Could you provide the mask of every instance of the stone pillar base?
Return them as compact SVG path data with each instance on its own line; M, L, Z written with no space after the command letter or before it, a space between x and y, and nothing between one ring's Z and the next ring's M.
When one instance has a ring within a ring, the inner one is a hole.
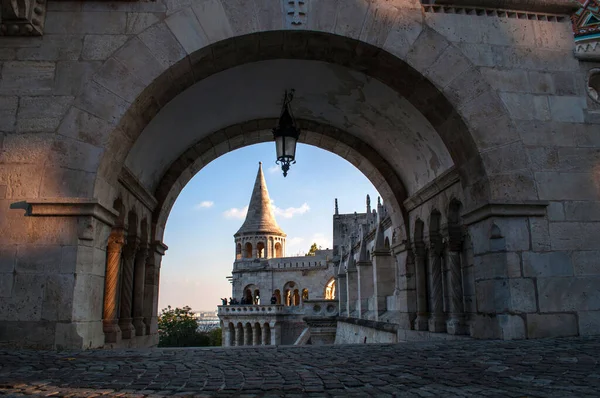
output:
M469 329L464 320L464 316L460 315L451 315L451 317L446 323L447 333L453 335L465 335L469 334Z
M133 327L132 319L130 318L126 318L124 319L120 319L119 324L120 330L121 328L121 333L122 339L130 339L135 336L135 332L136 330L134 326Z
M105 337L105 343L115 343L119 342L122 338L121 331L117 322L117 320L103 320L103 330Z
M446 332L446 322L444 316L434 315L429 318L429 331L431 332L438 333L442 333Z
M146 333L146 326L143 320L143 317L137 317L139 318L134 318L133 323L133 324L135 328L135 335L138 336L144 336Z
M414 330L421 331L425 331L429 330L429 319L428 315L423 314L419 314L415 320L414 323Z

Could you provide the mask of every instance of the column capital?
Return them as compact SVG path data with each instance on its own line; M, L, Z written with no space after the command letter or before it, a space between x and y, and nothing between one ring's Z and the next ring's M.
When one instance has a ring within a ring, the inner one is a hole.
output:
M162 256L164 256L166 251L168 250L168 246L166 245L161 241L156 240L149 245L149 250Z
M107 246L107 252L114 252L121 251L126 242L126 238L124 230L121 228L114 228L111 232L108 239Z

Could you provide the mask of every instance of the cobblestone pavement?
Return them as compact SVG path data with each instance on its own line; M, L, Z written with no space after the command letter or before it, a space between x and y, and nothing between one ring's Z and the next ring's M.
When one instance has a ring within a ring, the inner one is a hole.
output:
M466 397L496 396L501 397L600 397L600 337L594 338L536 340L511 342L495 341L463 341L409 344L241 348L159 349L135 350L60 352L17 350L0 350L0 395L88 396L221 396L251 397L304 396L327 397L335 396Z

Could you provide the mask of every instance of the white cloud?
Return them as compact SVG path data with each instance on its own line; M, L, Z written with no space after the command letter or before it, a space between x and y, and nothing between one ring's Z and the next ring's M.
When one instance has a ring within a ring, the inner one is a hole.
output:
M232 219L244 219L246 216L248 210L248 206L246 206L242 208L232 208L228 210L223 213L225 217L225 218Z
M276 206L272 203L272 208L275 215L280 217L287 218L291 218L296 215L300 215L304 214L310 210L309 204L305 203L298 207L291 207L284 209L280 208Z
M277 165L277 164L270 167L267 169L268 173L273 174L280 171L281 169L280 165Z
M206 208L210 208L214 206L214 202L212 201L203 201L194 206L194 208L198 210L201 209Z
M286 242L288 246L294 246L299 244L300 243L304 242L304 238L298 237L293 237L295 238L288 239Z

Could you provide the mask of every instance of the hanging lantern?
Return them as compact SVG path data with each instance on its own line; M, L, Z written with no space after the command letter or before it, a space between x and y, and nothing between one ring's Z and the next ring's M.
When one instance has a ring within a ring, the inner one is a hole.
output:
M273 133L276 145L276 153L277 157L276 164L280 164L285 178L286 176L291 164L295 163L296 144L299 138L300 130L296 127L296 123L290 108L290 104L293 99L294 91L293 89L289 92L285 91L283 104L281 113L277 127L273 128Z

